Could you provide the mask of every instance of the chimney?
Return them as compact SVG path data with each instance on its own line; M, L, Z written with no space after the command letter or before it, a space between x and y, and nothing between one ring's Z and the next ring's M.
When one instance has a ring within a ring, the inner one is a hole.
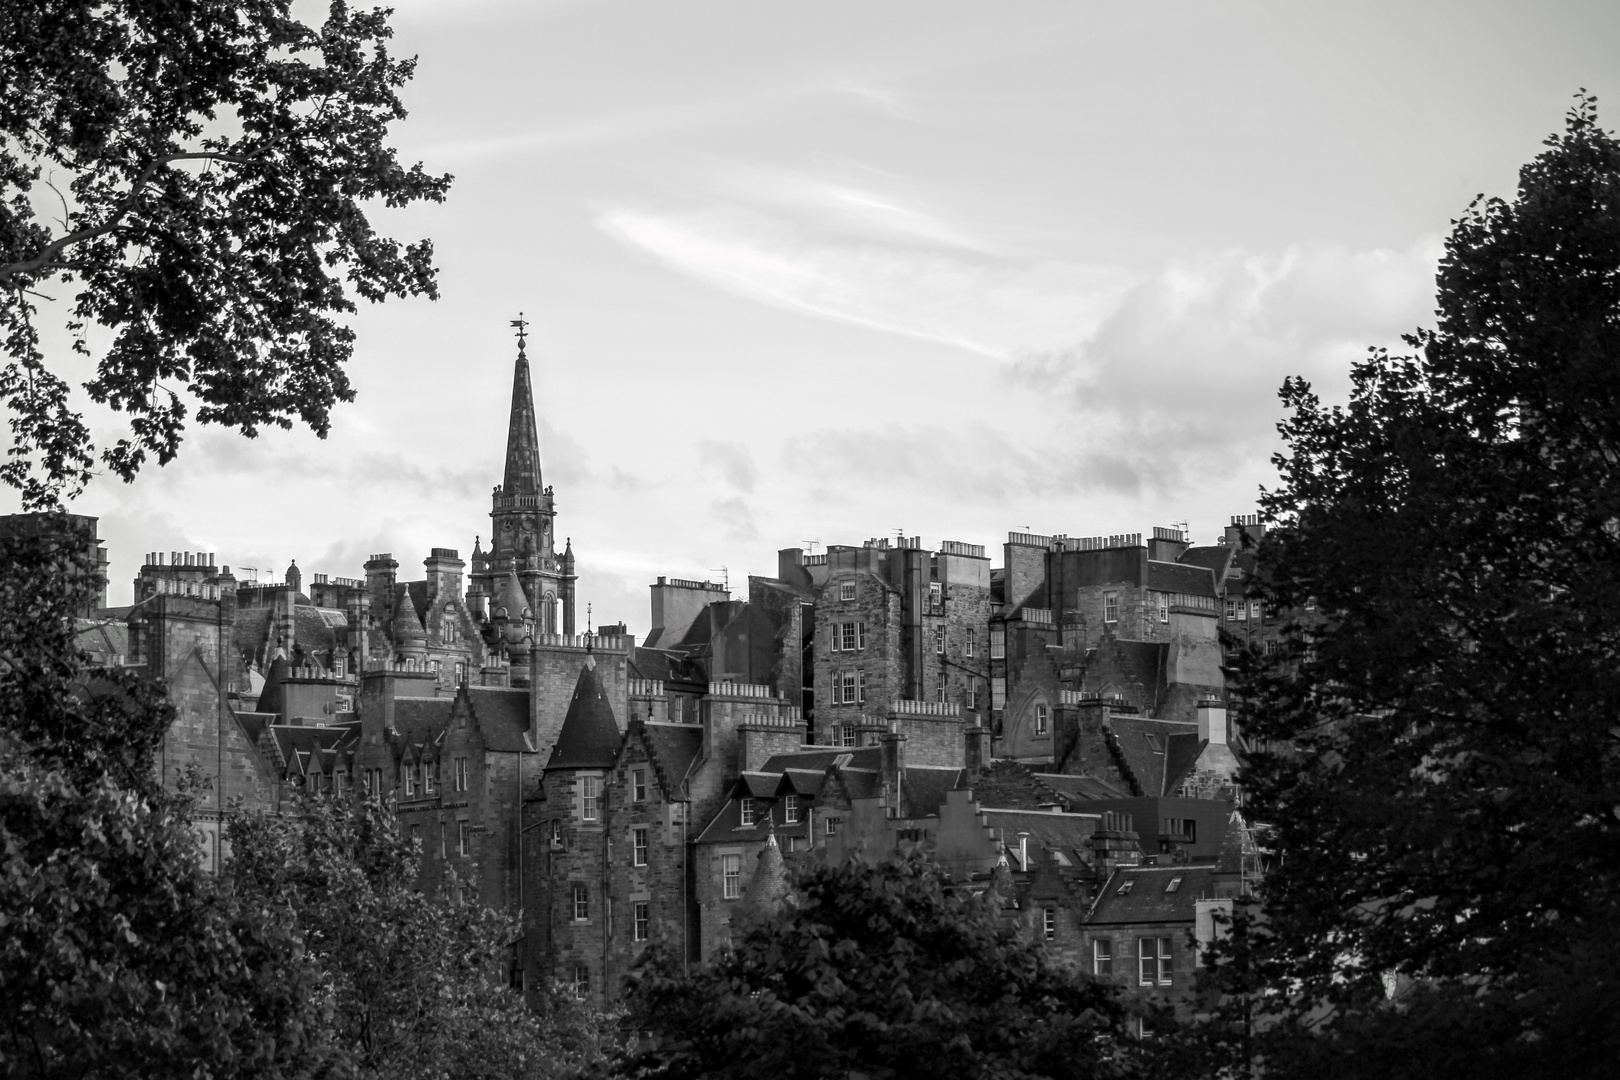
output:
M986 727L977 724L965 728L964 734L965 744L964 765L970 778L976 776L989 766L990 758L990 732Z
M1199 739L1213 745L1226 745L1228 740L1227 729L1227 712L1224 702L1214 698L1204 698L1197 703L1196 711Z
M1028 844L1028 840L1030 835L1027 831L1022 831L1017 834L1019 839L1019 852L1020 870L1027 873L1029 869Z
M430 604L444 592L460 599L462 594L462 581L465 562L461 560L457 549L435 547L424 562Z
M893 727L880 737L883 782L888 795L888 813L890 817L898 816L902 802L902 787L906 768L905 745L908 737Z

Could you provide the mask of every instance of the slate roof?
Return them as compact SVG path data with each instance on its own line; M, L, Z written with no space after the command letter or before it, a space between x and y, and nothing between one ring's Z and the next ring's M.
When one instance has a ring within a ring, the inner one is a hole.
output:
M972 789L978 803L1005 807L1036 810L1057 800L1057 792L1040 777L1023 764L1008 760L997 760L987 770L973 776L964 773L958 786Z
M780 773L788 769L825 771L841 755L849 755L847 767L871 770L881 768L881 748L873 746L856 748L829 747L799 750L771 756L761 767L760 771Z
M1095 924L1193 923L1196 911L1196 900L1215 897L1214 868L1208 865L1174 864L1169 866L1139 867L1122 867L1115 870L1101 891L1086 921ZM1175 892L1165 892L1169 883L1176 878L1182 879ZM1130 889L1121 896L1120 889L1127 881L1132 883Z
M644 739L651 752L656 774L663 778L665 798L675 797L702 745L702 728L696 725L646 722L642 727Z
M989 826L1002 830L1002 842L1009 851L1017 851L1020 832L1030 833L1031 850L1037 845L1049 851L1061 852L1071 865L1077 865L1089 859L1087 852L1090 838L1099 826L1101 814L1055 813L1048 811L983 807L981 802L981 809Z
M546 769L580 768L607 769L614 765L622 739L618 726L593 661L588 660L582 669L556 744Z
M940 806L944 803L948 792L964 785L967 769L933 766L907 766L901 785L901 811L904 816L919 817L937 814Z
M1143 796L1158 796L1165 793L1167 778L1171 771L1169 760L1172 752L1172 737L1191 734L1196 742L1196 724L1155 719L1125 714L1110 715L1109 722L1113 741ZM1183 762L1183 773L1197 757L1196 752L1188 759L1183 748L1176 746L1177 762Z
M1085 801L1101 799L1115 799L1128 797L1129 793L1118 789L1099 778L1089 775L1036 774L1041 781L1061 794L1068 797L1070 801Z
M782 771L782 783L785 789L793 793L813 796L819 794L824 786L826 777L825 770L819 769L804 769L791 767Z
M521 689L466 687L466 694L487 750L509 752L539 749L528 743L530 691Z
M1177 788L1196 764L1207 743L1194 731L1173 734L1168 737L1164 776L1162 782L1162 794L1168 794Z
M256 712L262 713L279 714L283 707L284 698L282 684L290 675L291 667L285 656L277 656L270 665L265 677L265 683L257 703Z
M780 778L779 774L773 774L761 772L743 772L739 775L737 788L741 792L753 798L775 798Z
M408 586L398 585L395 592L395 611L390 627L392 638L396 646L411 642L426 642L425 630L409 594Z
M97 663L112 664L129 655L127 623L111 616L94 620L76 619L75 646L91 655Z
M1218 585L1225 580L1226 573L1231 564L1234 548L1224 544L1218 545L1189 547L1179 555L1176 561L1181 564L1206 568L1211 571Z
M1147 588L1151 590L1213 597L1217 596L1216 582L1213 571L1203 566L1149 560L1148 565Z
M744 905L749 912L757 916L770 916L778 910L789 891L783 858L775 833L770 831L754 872L750 880L744 900Z
M632 652L630 662L634 677L663 681L667 683L702 682L702 674L684 655L671 651L638 645Z
M435 737L447 728L453 702L451 698L397 698L395 704L395 729L407 742L426 742Z

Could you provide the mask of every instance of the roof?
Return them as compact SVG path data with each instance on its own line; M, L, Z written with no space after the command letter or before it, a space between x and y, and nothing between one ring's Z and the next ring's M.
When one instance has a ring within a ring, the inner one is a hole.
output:
M108 617L94 620L76 619L75 646L90 654L97 663L110 664L120 661L129 655L129 637L127 624L120 619Z
M260 695L255 711L259 713L279 714L283 707L283 696L282 683L289 677L291 669L290 664L284 656L277 656L271 664L265 677L264 687Z
M1196 740L1196 724L1154 719L1126 714L1114 714L1109 717L1110 731L1114 744L1143 796L1157 796L1165 794L1173 736L1191 733ZM1195 751L1182 767L1184 772L1197 757ZM1178 748L1178 755L1186 753Z
M901 786L901 811L904 816L919 817L937 814L949 791L961 786L967 770L954 767L924 766L907 766Z
M682 653L654 648L643 645L632 650L630 661L635 677L663 681L667 683L702 682L701 674Z
M516 752L537 750L528 741L530 694L529 690L486 687L465 687L465 692L486 748L493 751Z
M1150 560L1148 564L1147 589L1156 591L1213 597L1217 595L1216 581L1213 570L1202 566Z
M744 902L747 910L757 916L770 916L778 910L789 891L785 870L784 860L774 832L770 830L747 889Z
M1080 801L1102 799L1115 799L1127 797L1129 793L1119 790L1098 777L1086 775L1036 774L1043 783L1073 801Z
M614 765L622 739L618 726L592 658L587 658L586 664L582 667L571 702L546 769L610 768Z
M1006 807L1037 810L1055 801L1057 792L1025 765L1009 760L997 760L988 769L974 776L964 775L958 786L971 788L980 805L988 804Z
M1086 922L1093 924L1193 923L1196 912L1196 900L1215 897L1214 868L1207 865L1173 864L1168 866L1140 867L1121 867L1116 869L1100 892ZM1171 882L1177 879L1181 881L1173 892L1166 891ZM1126 882L1132 883L1126 893L1119 892Z
M447 728L453 702L451 698L396 698L394 728L407 742L426 742Z
M703 729L696 725L646 722L642 726L642 736L647 747L657 775L663 779L665 797L671 798L676 795L702 745Z
M393 640L396 646L412 641L425 642L426 636L424 628L409 594L408 587L402 584L395 588L395 610L390 627Z
M1090 859L1087 850L1090 839L1100 823L1100 814L1055 813L1048 811L983 807L981 802L981 810L989 826L1002 830L1002 842L1009 848L1016 850L1020 833L1028 833L1031 841L1048 850L1060 852L1073 865Z
M812 796L820 793L825 783L826 774L824 769L789 768L782 771L782 783L793 793Z
M1176 790L1196 764L1207 744L1207 740L1201 739L1194 731L1176 733L1168 736L1164 776L1162 782L1162 794L1168 794Z
M779 775L761 772L742 772L739 776L736 790L740 793L754 798L774 798L777 792Z
M1189 547L1178 556L1176 562L1183 565L1203 567L1211 571L1217 583L1223 582L1235 549L1228 545L1218 545Z
M849 756L845 767L873 770L881 767L881 748L874 746L855 748L823 747L809 748L773 755L764 762L759 771L779 774L787 770L812 770L823 772L841 756Z

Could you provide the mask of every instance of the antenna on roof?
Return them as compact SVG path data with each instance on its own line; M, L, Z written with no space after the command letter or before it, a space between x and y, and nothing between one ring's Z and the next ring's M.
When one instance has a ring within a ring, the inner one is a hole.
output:
M710 568L710 572L721 572L723 579L723 583L725 590L729 595L730 590L729 585L729 572L727 567L724 565L718 568Z
M808 549L808 554L813 555L815 554L814 548L822 542L819 537L811 539L803 540L802 543L804 543Z

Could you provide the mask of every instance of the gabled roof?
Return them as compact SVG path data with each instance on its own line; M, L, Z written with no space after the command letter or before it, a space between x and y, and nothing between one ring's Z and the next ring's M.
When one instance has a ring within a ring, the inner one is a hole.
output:
M776 796L780 779L780 775L763 772L742 772L739 776L736 790L738 794L756 798L772 798Z
M589 658L581 670L571 702L546 769L607 769L614 765L621 742L621 734L593 660Z
M1217 584L1224 582L1227 570L1230 566L1235 549L1227 544L1189 547L1179 555L1176 561L1183 565L1203 567L1211 571Z
M778 794L817 795L825 784L826 773L824 769L795 768L791 767L782 771Z
M528 743L530 692L524 689L516 689L468 686L465 690L471 709L487 749L495 751L510 752L533 751L539 749Z
M1148 564L1147 588L1156 591L1215 597L1217 593L1216 581L1212 571L1202 566L1150 560Z
M697 725L644 722L642 726L642 735L655 768L655 774L661 778L666 798L677 798L678 790L702 746L702 728Z
M1086 921L1091 924L1193 923L1196 912L1196 900L1215 897L1214 868L1206 864L1174 864L1167 866L1141 867L1123 867L1116 869L1098 895L1098 899ZM1178 877L1181 881L1174 892L1165 891L1170 883ZM1132 885L1123 895L1120 891L1127 881Z
M1166 740L1167 746L1164 776L1162 782L1162 794L1169 794L1177 789L1198 761L1207 743L1195 731L1171 734Z
M1087 850L1091 837L1098 827L1101 814L1054 813L1047 811L982 807L987 825L1002 830L1002 842L1008 849L1018 849L1020 833L1028 833L1032 850L1036 845L1049 851L1061 852L1070 863L1076 865L1088 859Z
M1073 802L1101 799L1115 799L1128 797L1129 793L1118 789L1097 777L1089 775L1037 774L1041 781L1059 793L1066 796Z
M923 817L937 814L940 806L944 803L948 792L962 785L967 770L960 768L932 766L907 766L901 785L901 813L908 817Z
M1157 796L1165 794L1173 736L1192 734L1196 740L1196 724L1155 719L1125 714L1110 715L1109 721L1112 738L1143 796ZM1190 759L1177 758L1184 761L1183 773L1198 756L1194 752Z

